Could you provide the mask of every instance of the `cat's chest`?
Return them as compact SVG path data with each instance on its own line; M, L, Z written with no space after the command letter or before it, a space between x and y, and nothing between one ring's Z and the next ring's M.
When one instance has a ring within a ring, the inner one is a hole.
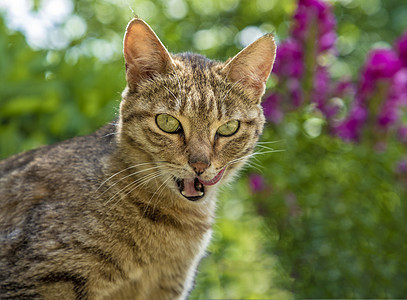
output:
M180 264L187 261L192 261L196 256L200 256L208 245L212 230L211 229L211 224L207 223L198 223L194 224L179 224L175 225L161 224L150 224L150 226L142 230L137 237L141 243L139 249L143 249L141 255L146 263L146 265L155 263L162 264Z
M155 231L155 237L149 236L149 244L147 244L140 255L135 257L133 264L128 264L128 279L121 283L119 290L130 290L137 289L140 293L146 295L146 299L150 298L156 287L173 288L173 286L180 286L189 289L192 284L195 271L200 261L204 255L211 238L212 232L210 228L199 233L195 231L188 232L188 230L183 232L176 230L167 229L164 233ZM143 234L149 235L152 233L147 231Z
M212 230L208 228L208 230L197 233L193 236L190 234L180 234L169 231L163 236L161 238L153 239L150 242L149 249L144 252L146 264L141 264L141 269L146 273L151 274L157 272L164 274L172 274L176 270L186 269L198 259L198 260L204 255L212 234Z

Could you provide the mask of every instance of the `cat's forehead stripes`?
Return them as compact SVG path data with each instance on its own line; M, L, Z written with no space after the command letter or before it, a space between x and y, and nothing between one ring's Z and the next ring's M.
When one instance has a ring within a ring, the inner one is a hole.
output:
M218 63L208 59L203 56L189 53L182 53L184 54L174 55L174 61L178 60L183 66L179 75L179 76L183 78L183 90L184 94L181 97L183 101L183 105L181 105L180 113L185 113L183 112L198 114L206 114L218 111L214 105L216 95L213 87L215 79L213 69Z
M217 121L236 119L253 119L257 117L259 113L259 109L250 110L248 106L253 106L252 102L244 92L234 83L228 82L225 76L218 73L224 64L208 59L204 56L188 53L174 56L175 61L179 59L182 63L182 68L179 75L174 77L183 78L181 85L183 87L177 91L175 88L174 92L183 92L178 97L182 102L179 112L184 115L189 114L201 117L203 120L208 119L219 120Z
M159 114L169 114L179 119L188 137L191 132L198 131L201 136L208 134L213 137L218 127L231 120L237 120L250 126L260 120L262 112L258 105L250 99L240 85L229 81L225 75L220 72L224 64L206 58L200 55L185 53L173 55L174 67L170 73L163 76L159 76L141 83L137 93L126 97L130 108L122 111L124 122L129 122L136 118L140 120L144 118L152 119Z

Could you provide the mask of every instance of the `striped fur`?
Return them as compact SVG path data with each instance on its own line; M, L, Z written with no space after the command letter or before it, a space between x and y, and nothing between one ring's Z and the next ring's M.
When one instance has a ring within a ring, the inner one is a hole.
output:
M105 126L92 135L77 138L17 155L0 162L0 299L185 299L192 287L195 271L210 239L218 186L230 180L251 154L262 130L264 122L260 99L275 56L275 46L271 36L265 36L225 63L210 60L200 55L188 53L172 55L164 48L149 26L138 18L129 23L125 37L125 56L128 87L123 92L119 118L116 123ZM205 194L200 200L192 201L181 194L180 181L192 179L208 182L223 174L219 184L201 186ZM182 130L176 133L166 133L157 126L156 117L159 113L171 115L180 122ZM234 135L226 137L217 134L217 128L231 120L238 120L241 126Z

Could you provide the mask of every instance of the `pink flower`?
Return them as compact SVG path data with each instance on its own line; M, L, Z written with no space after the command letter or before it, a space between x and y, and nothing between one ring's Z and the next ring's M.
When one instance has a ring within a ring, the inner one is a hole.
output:
M264 190L265 188L266 187L264 178L261 175L257 174L251 174L249 177L249 184L250 188L253 193L258 193Z
M317 57L321 52L332 49L336 39L335 26L336 24L335 17L331 10L331 6L325 2L320 0L299 0L297 9L294 15L294 22L291 32L291 37L286 40L279 45L275 64L272 72L277 75L279 81L277 86L278 94L267 100L263 105L267 119L272 122L276 123L281 121L282 113L278 106L284 104L289 110L298 108L307 100L317 103L319 109L327 114L327 118L333 116L337 110L328 107L327 101L331 92L330 83L330 75L326 68L318 65Z
M398 56L393 50L389 49L377 49L372 51L369 55L363 71L362 72L361 88L360 93L365 94L371 92L376 86L378 80L391 78L393 76L400 70L402 66Z
M388 129L398 121L400 117L401 112L400 108L407 105L407 69L401 69L390 79L388 83L389 87L388 89L387 96L384 100L377 117L378 125L385 129Z
M407 158L405 157L401 159L397 162L397 163L394 170L396 175L400 182L404 183L402 184L407 184Z
M366 108L359 104L356 104L351 111L347 119L342 122L339 126L335 128L335 132L345 141L352 141L356 142L359 141L361 132L368 115Z
M329 71L324 67L318 67L315 72L313 84L313 88L311 96L312 101L317 104L318 109L324 113L328 118L337 112L330 110L327 104L327 100L329 97L330 89L330 85L331 81Z
M352 82L351 78L343 78L336 82L336 84L333 93L335 96L341 98L354 99L356 94L357 89L356 84Z
M301 44L297 41L292 39L288 39L280 44L278 48L275 63L273 67L273 73L279 76L300 78L302 75L304 70L303 59L303 50Z
M335 28L336 22L335 17L331 10L331 6L326 3L326 2L318 0L299 0L297 9L294 18L296 22L293 29L293 37L305 43L310 42L309 39L311 34L310 30L316 30L316 38L315 42L317 43L317 54L332 48L336 40L337 34L336 36Z
M264 114L267 120L275 124L280 124L284 118L284 114L280 108L281 104L281 97L279 94L275 93L270 95L262 102L262 103Z
M407 159L403 159L401 160L397 163L395 171L397 172L395 173L402 175L402 174L406 175L407 173Z
M286 85L288 92L290 104L292 104L292 108L297 108L302 104L303 100L303 88L299 79L293 78L289 78L286 83Z
M397 98L400 104L404 106L407 106L407 68L404 68L397 72L392 79L392 81L390 91L390 97L395 98Z
M361 133L366 122L369 118L370 126L374 126L369 130L374 130L376 125L385 131L389 130L392 126L396 124L400 117L400 108L405 102L407 105L407 69L402 69L402 65L396 52L390 49L377 49L370 52L362 72L357 92L355 96L354 107L345 121L336 128L337 134L345 140L358 141Z
M405 126L400 126L397 131L397 136L399 141L405 144L407 144L407 126L403 125Z

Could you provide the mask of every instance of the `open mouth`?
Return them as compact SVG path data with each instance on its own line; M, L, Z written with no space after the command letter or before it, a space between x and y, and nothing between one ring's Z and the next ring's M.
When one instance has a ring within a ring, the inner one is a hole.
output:
M223 168L215 177L210 180L206 181L198 177L192 178L188 178L184 179L176 178L175 181L178 187L181 194L186 198L191 201L196 201L204 197L206 189L206 186L214 185L219 182L223 175L226 168Z
M200 183L198 178L193 178L195 179L176 179L176 182L180 192L184 197L191 201L196 201L202 198L205 194L205 189L204 185Z

